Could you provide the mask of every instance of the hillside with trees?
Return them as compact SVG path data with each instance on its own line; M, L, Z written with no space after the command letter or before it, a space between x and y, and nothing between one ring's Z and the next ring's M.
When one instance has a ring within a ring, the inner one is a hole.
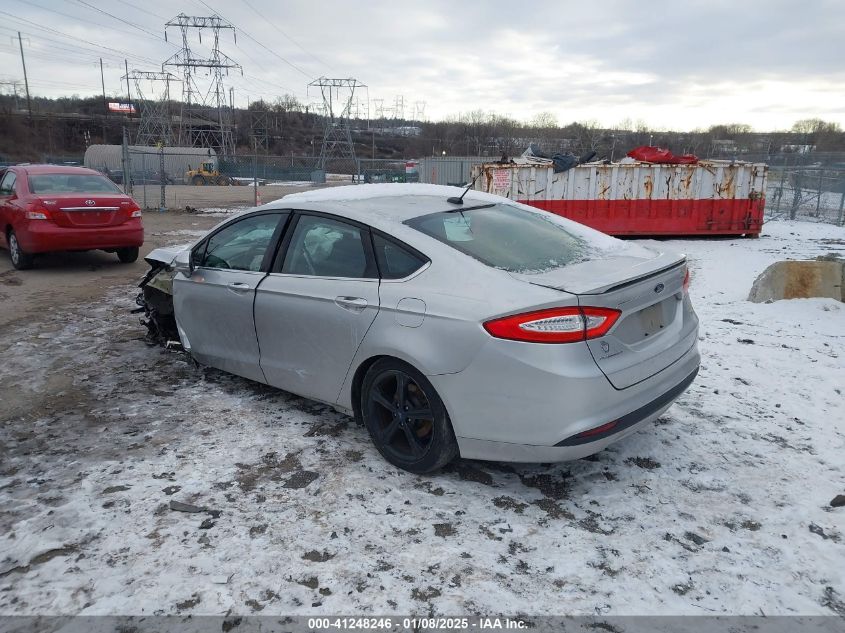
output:
M705 157L765 159L776 155L845 152L845 133L838 124L817 119L799 120L789 130L766 132L756 131L747 122L716 125L706 129L683 131L653 129L641 121L626 120L611 128L604 128L594 121L562 123L551 113L545 111L525 122L483 110L473 110L440 121L420 122L409 120L352 120L353 136L358 157L400 159L434 155L518 155L532 144L547 152L568 151L580 155L596 151L597 157L617 160L633 147L640 145L657 145L679 153L692 153ZM33 98L31 117L22 98L4 95L0 97L0 161L37 161L58 157L81 156L89 144L120 144L124 127L131 138L138 125L138 115L108 114L102 97ZM320 114L288 94L271 102L254 102L249 109L266 113L269 153L275 155L311 156L319 153L324 119ZM236 142L239 154L252 154L251 127L252 115L249 110L235 109L234 114ZM175 102L170 105L174 116L179 114L179 104Z

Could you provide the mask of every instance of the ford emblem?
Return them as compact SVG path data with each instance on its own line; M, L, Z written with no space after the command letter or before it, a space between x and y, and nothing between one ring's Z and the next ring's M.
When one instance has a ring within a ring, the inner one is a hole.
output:
M659 294L663 291L665 287L663 283L658 283L654 288L654 292Z
M87 206L94 206L96 203L96 201L92 199L89 199L84 201Z

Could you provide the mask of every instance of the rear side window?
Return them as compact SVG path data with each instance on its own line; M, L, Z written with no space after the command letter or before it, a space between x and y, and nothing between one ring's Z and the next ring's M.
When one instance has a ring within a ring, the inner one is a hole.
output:
M194 252L194 262L201 261L201 267L257 272L261 270L261 266L278 224L283 215L274 213L247 217L227 226L211 236Z
M530 211L506 204L490 204L461 210L431 214L410 219L404 223L422 232L489 266L510 272L527 274L538 273L585 260L587 248L584 242L570 233L549 214Z
M32 193L39 194L81 193L107 193L111 194L122 193L120 188L104 176L96 174L31 174L29 178L29 188Z
M375 233L373 239L375 250L380 272L383 279L399 279L409 276L420 268L427 262L425 258L413 252L409 249L392 240L387 239Z
M7 171L0 182L0 195L9 196L13 194L16 181L16 176L15 172Z
M366 278L375 276L369 262L363 238L369 236L360 228L343 222L324 217L303 215L298 220L287 251L281 273L325 277Z

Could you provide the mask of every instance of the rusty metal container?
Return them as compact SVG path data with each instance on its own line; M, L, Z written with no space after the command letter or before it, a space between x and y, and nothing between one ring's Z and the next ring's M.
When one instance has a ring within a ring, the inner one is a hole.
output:
M484 163L474 166L475 189L504 196L563 216L612 235L735 235L758 236L762 227L768 166L764 164L726 161L703 161L693 165L672 165L634 162L605 164L589 163L556 174L550 165L519 159L515 164Z

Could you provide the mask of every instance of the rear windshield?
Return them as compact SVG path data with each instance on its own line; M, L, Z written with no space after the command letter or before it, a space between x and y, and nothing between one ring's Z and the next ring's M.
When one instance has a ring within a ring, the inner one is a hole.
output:
M504 204L494 204L478 207L470 207L464 210L437 213L409 219L405 224L458 250L489 266L510 272L527 274L543 272L585 259L586 244L555 221L554 216L539 211L535 212Z
M122 193L120 188L104 176L93 174L30 174L29 179L29 188L31 193L41 194L80 193Z

